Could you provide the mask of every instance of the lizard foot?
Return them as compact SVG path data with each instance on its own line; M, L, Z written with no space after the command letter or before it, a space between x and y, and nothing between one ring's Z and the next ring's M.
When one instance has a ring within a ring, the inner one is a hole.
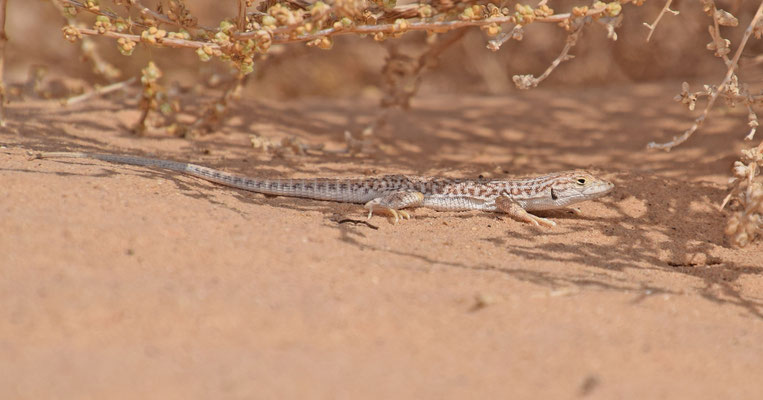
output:
M553 227L557 225L554 221L544 218L528 213L525 215L520 216L516 215L512 215L516 218L524 222L530 223L535 226Z
M365 207L369 209L368 219L373 215L374 210L382 210L391 215L394 219L393 224L397 224L402 219L411 219L411 215L406 211L402 210L402 208L419 206L423 201L425 196L422 193L414 191L391 191L366 203Z
M393 218L393 224L397 224L401 220L411 219L411 214L404 210L398 210L391 208L379 206L375 206L372 204L368 205L369 211L367 219L371 219L375 211L381 211L384 213L388 213Z

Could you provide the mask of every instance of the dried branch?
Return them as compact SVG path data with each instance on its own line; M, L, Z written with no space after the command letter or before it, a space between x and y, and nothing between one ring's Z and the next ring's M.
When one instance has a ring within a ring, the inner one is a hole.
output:
M520 89L528 89L537 87L539 83L546 79L561 62L574 58L574 56L568 55L571 48L575 46L585 24L581 22L578 27L571 33L568 36L564 47L558 56L554 59L549 67L540 76L536 78L532 75L516 75L512 78L516 86Z
M220 97L209 103L201 114L188 128L184 135L195 135L201 130L210 130L222 121L224 116L228 109L229 104L237 97L247 82L249 75L239 75L235 80L231 81L229 86L225 89Z
M420 73L423 69L438 58L442 53L445 50L460 40L464 36L466 32L464 29L453 34L446 39L437 42L431 45L429 49L419 57L418 66L416 73Z
M246 29L247 7L247 3L246 0L238 0L238 4L237 27L240 32L244 32Z
M728 67L731 62L728 57L728 53L730 53L730 41L721 37L720 29L722 12L716 8L714 3L712 3L713 26L709 27L710 34L713 39L713 42L707 45L709 50L715 50L715 54L723 59L724 63ZM736 20L734 17L734 26L736 26Z
M494 39L489 41L486 47L492 51L498 51L503 44L509 40L512 39L519 41L523 40L524 30L521 25L516 25L508 32L504 32L500 34Z
M706 86L703 90L695 92L689 92L689 85L685 81L682 85L682 92L674 98L674 99L685 104L693 111L695 107L696 100L702 97L711 97L713 93L718 88L714 86ZM758 94L753 95L743 88L737 93L728 91L724 94L724 98L730 103L736 104L741 102L750 105L763 104L763 90Z
M86 100L90 98L103 95L119 90L123 89L131 85L136 82L137 78L136 77L132 77L124 81L115 83L102 87L98 87L94 90L77 96L70 97L61 101L62 105L66 106Z
M688 140L691 136L703 123L718 97L720 93L725 93L729 87L729 85L732 81L732 77L736 78L735 71L737 67L739 59L746 45L756 26L763 16L763 2L761 2L750 24L745 31L739 46L732 60L727 63L728 69L726 75L718 87L712 93L705 108L700 116L696 118L692 126L681 135L673 138L670 142L662 143L651 142L646 146L651 149L661 149L669 151L674 147ZM714 15L714 23L717 23L717 19Z
M5 46L8 39L5 30L5 25L7 4L7 0L0 0L0 128L6 126L5 117L5 112L6 90L4 82L4 66Z
M164 37L156 40L156 44L163 46L177 48L186 48L197 49L205 47L208 47L214 50L219 50L221 46L214 43L177 38ZM108 31L101 33L93 29L69 26L64 29L72 29L81 34L94 36L98 35L115 39L123 38L126 40L133 42L141 42L142 40L140 35L121 33L112 31Z
M129 4L137 8L141 14L149 16L157 21L165 24L174 26L183 27L182 25L171 19L167 16L161 13L154 11L149 8L145 6L138 0L129 0Z
M748 112L748 124L751 129L747 136L743 140L753 140L754 136L759 125L758 119L756 114L753 108L753 102L752 98L748 98L747 104L746 104Z
M382 71L385 79L385 95L381 103L383 108L398 107L404 109L409 108L410 100L417 92L421 84L423 71L446 49L461 39L467 31L461 30L452 34L445 39L430 44L428 49L415 59L398 52L395 46L389 46L389 56ZM380 120L371 125L379 125L384 122Z
M673 0L667 0L664 6L660 12L656 19L651 25L645 22L644 21L644 25L649 28L649 32L646 41L649 42L658 24L667 11L674 15L679 15L679 12L670 9L670 6Z

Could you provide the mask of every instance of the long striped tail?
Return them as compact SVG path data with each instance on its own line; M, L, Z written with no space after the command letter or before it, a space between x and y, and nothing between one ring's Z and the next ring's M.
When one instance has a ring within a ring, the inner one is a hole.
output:
M67 152L40 152L30 154L30 159L61 158L72 158L93 159L115 163L159 168L179 172L219 184L258 193L274 195L356 203L364 203L375 197L373 192L363 187L360 181L351 179L262 179L233 174L195 164L135 156L127 156L97 153Z

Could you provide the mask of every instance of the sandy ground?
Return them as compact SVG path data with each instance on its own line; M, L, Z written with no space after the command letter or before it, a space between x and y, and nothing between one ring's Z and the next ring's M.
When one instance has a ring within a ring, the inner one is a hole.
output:
M275 157L252 150L248 135L254 132L271 137L297 135L306 142L340 150L345 128L358 132L374 115L374 101L303 100L273 104L251 101L238 106L222 131L192 141L155 134L139 139L125 131L139 113L121 100L95 100L68 108L38 101L11 105L9 128L0 134L0 386L3 398L335 398L599 398L603 399L762 398L763 384L763 244L735 251L724 240L725 215L716 211L746 130L744 110L718 110L692 141L670 153L644 151L647 141L665 140L689 126L691 115L671 99L680 84L672 82L583 90L536 90L498 97L421 96L411 112L395 114L390 125L378 132L379 151L372 155L315 154ZM617 183L613 195L581 205L582 216L556 211L543 214L559 223L554 229L536 228L493 214L416 211L414 220L394 226L381 216L364 223L360 206L250 194L171 172L85 160L26 160L28 150L105 152L155 156L193 162L253 176L292 177L412 173L467 177L520 175L572 168L591 168Z

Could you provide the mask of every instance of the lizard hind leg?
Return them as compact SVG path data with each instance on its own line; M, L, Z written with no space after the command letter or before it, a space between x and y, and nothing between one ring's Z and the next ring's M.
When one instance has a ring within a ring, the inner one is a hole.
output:
M394 219L394 224L397 224L400 219L411 219L410 213L401 209L408 207L414 207L423 204L424 196L422 193L414 191L392 191L384 195L373 199L364 205L369 211L368 218L370 219L375 211L382 211L391 215Z

